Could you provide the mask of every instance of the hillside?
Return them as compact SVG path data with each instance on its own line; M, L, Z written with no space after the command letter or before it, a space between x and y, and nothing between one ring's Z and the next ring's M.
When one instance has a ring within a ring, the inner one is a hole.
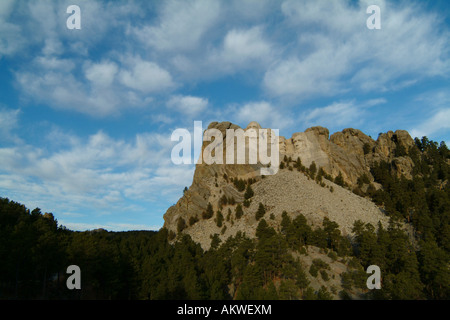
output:
M342 187L325 179L322 186L301 172L285 170L281 170L278 174L261 179L250 185L254 194L248 207L243 206L243 215L238 220L235 216L236 208L241 199L239 197L237 204L219 205L221 194L221 188L232 188L230 184L222 179L217 179L219 187L215 187L215 179L210 180L211 189L210 202L214 203L213 208L214 212L221 211L224 218L220 228L217 224L217 219L215 215L209 219L202 219L200 214L198 215L200 220L192 225L185 228L182 232L190 235L194 241L200 243L204 249L209 249L212 234L220 234L220 238L224 240L240 231L251 237L255 237L256 228L258 224L255 215L261 202L266 209L265 217L269 225L279 230L283 211L287 211L293 220L298 214L303 214L314 228L322 225L323 218L327 218L338 223L344 236L352 234L351 230L355 221L360 220L376 226L380 221L384 227L388 226L388 217L369 199L361 197ZM269 218L272 214L274 218Z
M344 235L350 235L353 224L357 219L376 226L379 221L386 227L388 219L381 207L375 206L371 200L360 196L367 188L380 189L380 184L374 181L370 167L381 161L388 161L394 164L391 169L391 174L411 179L413 164L406 150L414 146L414 141L407 132L401 130L380 134L376 141L358 130L346 129L329 136L328 129L321 127L314 127L300 133L294 133L290 140L279 136L280 169L276 174L263 177L257 173L260 166L247 164L239 165L197 164L192 185L186 190L182 198L166 212L164 227L177 234L180 229L179 225L184 225L183 232L189 235L205 249L209 248L210 236L218 233L223 240L241 230L250 236L254 236L257 222L254 217L260 202L265 206L267 216L275 215L270 224L278 229L282 212L286 211L293 217L300 213L304 214L312 226L320 225L324 216L338 222ZM250 181L254 194L243 209L244 213L242 219L232 219L238 204L244 205L245 190L238 191L236 184L237 180ZM226 219L220 227L211 219L202 219L202 214L210 203L215 214L219 211L225 217L231 212L230 219ZM212 123L207 128L219 129L226 138L226 129L239 127L228 122ZM257 122L251 122L246 129L261 128ZM234 199L234 204L223 205L223 199ZM209 145L205 141L203 151Z
M247 290L245 275L235 275L230 293L234 298L259 298L277 292L279 298L327 299L364 298L411 299L420 297L423 290L428 291L433 285L422 285L432 278L440 293L433 296L447 296L450 288L449 254L450 227L448 178L449 174L449 151L444 143L438 144L425 138L413 140L405 130L382 132L376 140L355 129L346 129L330 136L326 127L312 127L301 133L296 133L289 139L279 138L281 162L277 174L265 176L258 175L259 165L197 165L192 185L186 189L182 198L166 212L164 229L168 230L170 243L176 243L187 236L206 250L222 250L235 237L248 237L253 243L255 251L247 257L247 271L255 278L264 274L261 284L253 283L253 290ZM383 270L383 290L372 292L365 287L365 268L374 263ZM426 269L422 264L428 259L437 259L443 264L430 276L418 275ZM275 255L263 264L257 259L260 252L272 251L274 247L284 253L279 256ZM226 137L226 129L238 127L228 122L210 124L209 128L218 128ZM285 275L283 269L293 261L300 273L293 277ZM251 122L245 130L262 128L257 123ZM267 267L272 271L267 279ZM209 145L204 142L203 151Z

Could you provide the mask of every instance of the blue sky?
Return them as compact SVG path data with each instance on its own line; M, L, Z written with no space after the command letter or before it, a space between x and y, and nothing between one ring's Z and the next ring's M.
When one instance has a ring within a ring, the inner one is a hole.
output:
M325 126L333 133L349 127L357 128L376 139L378 133L405 128L414 136L450 143L450 4L446 1L356 1L239 0L215 1L63 1L20 1L0 0L0 195L55 215L60 223L75 231L102 227L112 231L144 229L156 230L162 226L164 212L182 196L182 189L192 183L193 166L172 164L170 156L172 147L171 134L176 128L185 128L192 132L194 121L202 121L205 128L211 121L231 121L243 127L253 120L264 126L280 130L280 135L287 137L315 125ZM381 30L368 30L366 8L373 3L381 8ZM74 4L81 8L81 30L66 28L67 7Z

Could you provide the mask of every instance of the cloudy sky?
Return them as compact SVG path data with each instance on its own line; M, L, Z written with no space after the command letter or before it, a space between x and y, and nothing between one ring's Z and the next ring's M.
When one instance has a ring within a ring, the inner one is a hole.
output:
M278 129L286 138L313 125L327 126L331 133L350 127L357 128L376 139L379 133L403 128L415 136L450 142L450 5L448 1L386 1L372 0L350 1L248 0L200 1L94 1L90 0L30 1L0 0L0 195L22 203L31 209L38 207L44 212L52 212L61 224L77 231L101 227L112 230L159 229L163 223L163 213L182 196L182 189L192 183L193 166L172 164L170 156L173 145L170 136L176 128L185 128L192 132L194 121L202 121L205 128L212 121L231 121L244 127L253 119L263 126ZM368 5L377 4L381 10L381 30L369 30L366 25ZM71 14L66 12L69 5L78 5L81 10L81 29L68 29L66 22Z

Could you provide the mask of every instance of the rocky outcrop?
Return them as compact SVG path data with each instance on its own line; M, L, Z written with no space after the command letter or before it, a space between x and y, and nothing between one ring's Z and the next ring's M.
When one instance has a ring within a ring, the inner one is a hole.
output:
M385 161L392 161L398 156L403 156L407 155L409 148L415 146L414 141L409 135L407 131L401 130L381 134L376 141L359 130L350 128L345 129L341 132L337 132L328 137L329 133L328 129L321 127L312 127L303 132L293 134L292 138L288 139L280 136L280 153L294 159L301 158L302 164L307 167L314 161L317 165L321 167L329 174L334 177L341 173L346 183L351 186L356 185L358 177L366 173L371 179L370 167L374 162ZM412 169L412 161L409 159L396 160L395 173L399 175L402 174L409 178L411 177L410 173Z
M364 157L363 147L365 142L370 142L371 139L358 130L350 129L346 129L342 132L334 134L329 138L329 133L328 129L321 127L308 128L305 132L296 133L289 139L280 138L280 153L295 160L298 156L304 166L309 167L314 160L316 165L322 168L333 177L337 176L341 173L346 183L351 184L355 184L359 176L368 171L368 166Z
M185 192L182 198L173 206L169 208L164 216L165 222L164 227L176 233L179 219L184 219L186 227L181 231L189 234L205 248L209 247L211 234L219 234L223 240L240 230L253 237L257 224L254 216L260 202L267 208L267 217L272 215L272 219L265 219L278 229L282 212L286 211L293 216L302 213L312 225L320 225L325 216L340 224L342 233L351 234L352 223L358 219L375 225L379 222L385 224L387 219L381 210L368 199L362 198L328 180L321 186L302 173L295 170L279 170L276 174L263 177L259 174L260 164L207 164L197 163L192 185ZM340 174L351 189L357 184L358 178L365 174L373 181L369 166L379 161L390 161L393 174L410 178L414 165L408 154L411 147L415 147L414 141L405 130L383 133L375 140L356 129L348 128L330 135L328 129L321 127L313 127L302 132L294 133L291 138L279 137L279 149L280 159L287 157L294 161L299 157L304 167L309 167L313 162L333 178ZM237 191L231 179L252 179L254 194L248 207L244 207L244 216L240 219L233 218L236 205L244 202L244 192ZM215 214L219 209L225 218L230 213L231 218L225 220L219 228L213 218L202 220L202 214L206 209L209 202L212 206ZM222 134L225 142L228 129L242 129L231 122L212 122L207 129L218 129ZM244 131L262 129L258 123L251 122ZM228 199L233 198L235 205L219 203L224 196ZM205 141L202 147L202 154L212 141ZM245 144L246 152L249 152L249 145ZM225 161L226 146L223 145Z
M164 226L170 230L177 231L177 222L181 217L188 225L191 218L200 220L203 212L206 210L208 203L214 204L214 210L217 210L217 203L220 197L224 195L229 198L235 199L236 203L240 203L244 200L243 195L234 188L229 179L234 178L240 178L245 179L257 177L261 165L258 164L207 164L203 161L198 161L196 167L193 179L193 183L176 204L168 209L164 217L165 222ZM207 129L217 129L222 133L223 141L226 141L227 135L227 129L241 129L240 127L229 122L212 122ZM260 128L258 123L254 122L249 124L247 129L256 128ZM212 141L204 141L202 147L202 156L205 149ZM225 163L226 147L224 144L223 153ZM237 146L235 145L235 152Z

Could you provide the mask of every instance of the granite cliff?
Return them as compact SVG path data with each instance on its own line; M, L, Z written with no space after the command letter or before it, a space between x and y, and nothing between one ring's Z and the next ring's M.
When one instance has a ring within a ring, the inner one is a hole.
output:
M354 221L359 220L375 225L379 222L387 226L388 219L381 209L367 198L362 197L351 191L357 187L366 188L370 186L375 189L382 187L374 182L370 170L371 165L382 160L392 163L392 174L410 178L414 163L408 155L410 149L415 147L414 141L406 131L400 130L380 134L376 140L356 129L348 128L330 135L328 129L321 127L313 127L302 132L294 133L291 138L279 137L279 150L280 168L276 174L264 176L259 175L260 164L197 164L192 184L175 205L169 208L164 216L164 226L174 235L182 232L188 234L205 249L209 248L212 235L218 234L222 240L241 231L250 236L254 236L258 222L255 216L261 202L265 209L265 220L272 226L279 230L283 210L293 217L302 213L311 225L320 225L325 217L338 223L342 233L350 235ZM213 122L207 127L219 130L226 140L227 129L240 129L240 127L229 122ZM317 171L321 170L326 178L316 181L307 174L314 162ZM244 131L262 129L258 123L251 122ZM250 186L253 193L250 198L242 188ZM242 218L236 216L237 205L243 208ZM209 205L214 215L205 215ZM203 142L202 153L205 149L211 142ZM342 183L335 184L336 177L341 177ZM222 218L217 222L219 211ZM246 147L247 153L249 148L247 143ZM307 170L300 170L300 166ZM365 180L362 184L361 177Z

